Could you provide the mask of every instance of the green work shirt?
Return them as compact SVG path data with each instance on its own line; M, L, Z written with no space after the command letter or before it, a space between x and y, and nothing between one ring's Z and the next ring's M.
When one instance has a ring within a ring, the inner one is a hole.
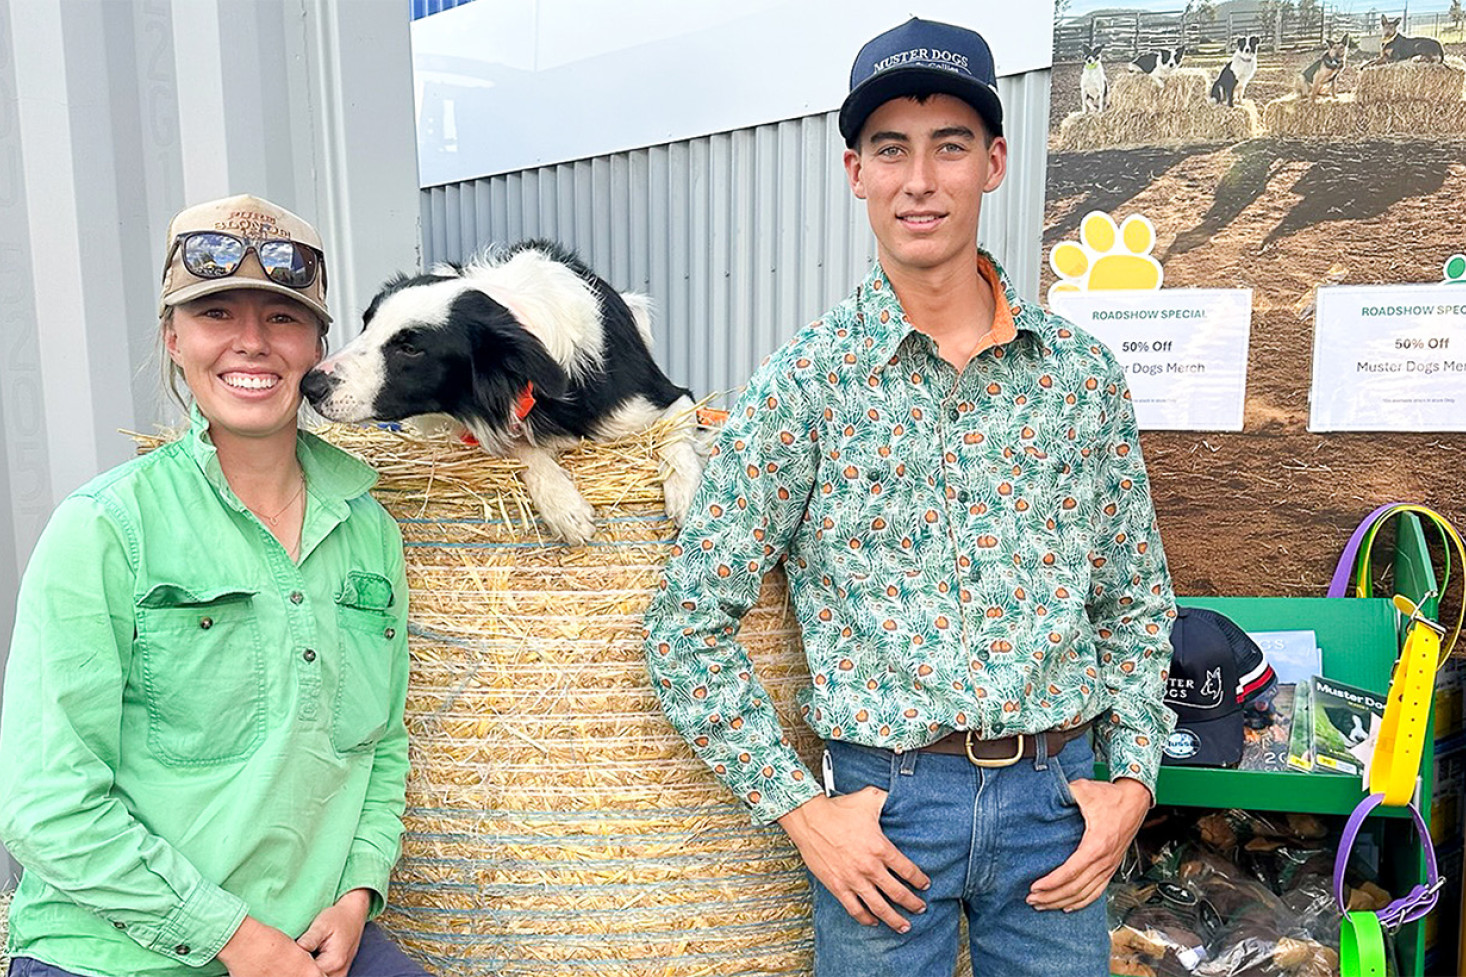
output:
M22 582L0 716L0 838L25 869L10 912L10 950L86 976L128 977L226 974L216 955L248 914L294 938L343 893L360 886L374 891L372 913L380 912L399 848L408 760L403 714L408 670L406 581L399 528L367 492L376 479L369 467L307 432L298 436L297 455L306 477L307 503L298 565L230 489L197 410L189 435L98 477L60 504L38 543Z
M784 557L813 683L799 696L803 717L821 737L898 750L920 748L957 729L987 739L1096 722L1097 744L1108 753L1112 773L1153 785L1173 715L1162 703L1174 604L1123 371L1104 345L1066 321L1021 301L997 268L995 298L1012 312L1015 336L976 355L960 373L940 356L934 341L911 325L879 264L852 295L777 351L756 373L725 426L645 621L650 675L670 722L760 821L774 820L821 791L794 752L736 634L767 570Z

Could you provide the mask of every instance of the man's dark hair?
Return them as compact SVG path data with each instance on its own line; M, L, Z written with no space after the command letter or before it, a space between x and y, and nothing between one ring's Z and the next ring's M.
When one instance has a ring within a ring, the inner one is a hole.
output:
M934 88L918 88L917 90L899 97L911 99L921 105L925 105L934 95L947 93L938 91ZM973 109L977 112L981 128L981 133L985 148L990 148L995 137L988 127L980 112L974 105ZM848 147L857 152L861 152L861 135L857 134ZM862 134L865 128L862 124Z

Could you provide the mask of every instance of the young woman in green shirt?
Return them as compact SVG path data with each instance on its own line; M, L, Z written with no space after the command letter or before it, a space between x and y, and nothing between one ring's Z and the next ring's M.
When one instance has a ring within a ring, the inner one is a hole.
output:
M38 543L21 586L0 717L0 838L25 869L10 916L11 977L346 977L425 975L367 921L381 911L399 848L408 760L403 714L407 677L405 574L398 526L367 492L376 477L367 466L297 427L300 378L323 356L328 325L325 260L316 230L291 212L256 197L238 196L187 208L170 223L160 304L161 338L171 379L186 383L192 423L186 436L94 479L62 502Z

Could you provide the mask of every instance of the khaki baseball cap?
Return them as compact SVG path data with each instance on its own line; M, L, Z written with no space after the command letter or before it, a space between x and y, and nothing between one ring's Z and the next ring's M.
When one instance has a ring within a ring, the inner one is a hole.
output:
M313 226L292 212L261 198L245 194L214 200L187 208L173 218L168 227L159 312L204 296L234 289L249 288L275 292L295 299L317 313L328 326L332 319L326 307L326 268L321 239ZM233 274L215 278L196 277L185 267L182 247L177 244L181 235L206 231L224 232L253 242L271 239L282 239L309 246L319 254L319 270L311 284L297 288L271 280L267 275L256 250L249 249Z

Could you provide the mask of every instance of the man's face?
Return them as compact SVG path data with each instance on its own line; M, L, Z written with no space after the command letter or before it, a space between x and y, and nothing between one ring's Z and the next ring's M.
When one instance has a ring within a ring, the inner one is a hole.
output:
M853 194L867 202L869 219L878 242L881 261L888 274L927 274L975 263L975 252L982 195L1000 185L1006 171L1006 143L1000 136L986 143L983 124L976 110L959 98L937 93L920 102L912 98L896 98L882 105L865 121L857 148L845 152L844 161Z

